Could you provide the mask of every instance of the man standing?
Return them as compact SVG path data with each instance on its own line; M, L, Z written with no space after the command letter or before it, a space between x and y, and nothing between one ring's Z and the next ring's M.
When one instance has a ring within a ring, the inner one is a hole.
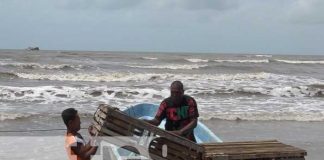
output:
M184 94L184 90L183 85L180 81L175 81L171 83L170 92L170 96L162 101L160 105L157 113L154 119L150 120L145 120L154 125L158 126L165 117L166 121L165 128L166 130L178 135L182 136L194 142L196 142L193 131L197 124L198 119L199 115L196 102L195 102L194 98Z

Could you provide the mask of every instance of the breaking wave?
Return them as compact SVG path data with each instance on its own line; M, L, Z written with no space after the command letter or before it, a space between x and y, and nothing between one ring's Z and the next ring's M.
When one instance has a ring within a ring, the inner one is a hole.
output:
M281 87L277 87L273 88L267 87L257 86L259 87L251 86L237 86L237 87L212 90L213 89L207 90L195 90L193 91L189 90L191 96L192 95L198 96L200 97L204 97L208 96L211 97L221 95L226 95L247 96L264 96L283 97L324 97L324 88L320 89L321 88L315 88L311 86L299 86L295 87L293 86Z
M307 82L316 81L316 80L306 77L303 80L299 77L281 75L263 72L251 73L224 74L182 74L160 73L162 74L156 73L143 73L121 72L117 72L113 73L100 73L96 74L86 73L61 73L53 74L31 73L18 73L14 74L21 78L31 79L38 80L45 80L68 81L79 81L102 82L109 82L120 81L124 82L131 81L147 81L164 80L177 79L185 81L201 81L211 80L224 82L228 81L232 83L239 82L243 80L253 84L251 81L260 80L268 80L288 83L292 81L305 81Z
M212 60L215 62L222 63L226 63L224 62L229 63L269 63L269 60L268 59L256 60L248 59L246 60Z
M271 58L273 56L271 55L255 55L255 57L264 57Z
M105 86L93 87L50 86L25 87L0 86L0 100L7 101L18 102L16 101L41 103L70 102L86 102L90 101L97 102L104 102L110 99L125 101L143 100L156 101L160 100L169 95L169 91L167 88L159 89L140 87L134 87L130 88L124 87L109 87ZM213 89L214 87L209 88L206 86L203 88L192 87L186 91L186 94L191 95L198 98L207 99L218 97L222 95L226 95L226 97L240 97L263 96L288 98L293 97L324 97L324 88L314 88L311 84L310 86L288 87L281 87L279 86L274 88L259 86L260 87L246 86L241 86L218 86L218 89Z
M211 88L207 89L192 86L190 89L186 90L186 94L194 96L199 104L201 118L206 119L210 119L215 118L229 120L285 120L308 121L324 121L323 115L324 109L320 103L302 97L314 96L318 97L320 93L323 98L323 84L315 84L301 87L292 87L283 90L279 90L280 87L274 88L266 88L262 86L258 88L248 87L227 88L222 86L216 90ZM14 103L29 104L29 106L24 106L25 109L30 107L30 110L39 112L35 108L35 104L42 104L41 112L47 110L51 112L60 113L62 109L60 106L68 105L81 107L82 112L89 115L94 111L98 104L103 103L107 103L119 108L123 109L137 103L142 103L146 102L158 104L162 99L169 96L169 90L166 88L155 89L150 87L121 87L99 86L94 87L88 86L81 87L61 86L47 86L25 87L0 86L0 101L7 103ZM0 112L0 120L20 119L32 117L27 113L6 113ZM275 103L269 105L260 98L251 98L251 95L260 96L271 96L265 98ZM226 94L224 99L219 99L220 94ZM240 100L243 95L248 102ZM296 105L296 97L301 100ZM32 114L33 117L38 114ZM59 106L52 107L56 104ZM231 94L239 94L234 96ZM281 97L279 101L277 97Z
M141 57L142 59L147 60L157 60L159 58L153 57Z
M187 70L197 69L209 66L207 65L200 65L196 64L192 65L184 65L186 64L182 65L178 64L179 65L172 64L174 65L157 65L147 66L131 65L126 65L127 67L138 68L155 69L167 69L176 70L180 69Z
M267 73L263 72L257 73L224 74L171 74L165 73L161 74L155 73L132 73L128 72L126 73L118 72L116 73L92 74L82 73L48 74L26 73L18 73L14 74L10 73L4 73L5 76L22 78L36 80L70 81L89 82L144 82L147 84L153 84L156 82L163 84L169 83L170 80L179 80L184 81L189 85L201 84L204 89L203 89L193 94L210 95L224 94L247 95L263 95L279 97L324 97L324 81L307 77L300 77ZM201 91L205 92L200 93Z
M148 88L133 88L113 87L115 88L105 86L101 87L86 87L52 86L25 87L0 86L0 100L18 102L16 101L31 102L43 103L68 102L86 102L90 101L97 102L105 102L109 99L116 99L124 100L125 98L134 100L139 99L145 100L146 99L161 99L164 97L166 97L169 92L166 90L159 90Z
M205 63L210 61L207 59L186 59L187 61L195 63L204 62Z
M52 74L40 74L34 73L36 74L30 73L17 73L17 76L21 78L31 79L36 80L46 80L67 81L80 81L97 82L101 82L126 81L140 81L144 80L145 81L159 77L163 76L167 76L169 75L149 74L145 74L125 73L119 73L95 74L75 73Z
M63 69L74 69L79 70L84 68L86 67L82 65L78 65L62 64L48 64L30 63L12 63L0 62L0 64L1 66L16 67L24 69L38 69L36 68L43 69L48 69L52 70Z
M0 78L12 78L10 79L14 78L18 78L18 76L16 74L8 72L0 72Z
M177 79L186 81L199 80L209 80L226 81L241 80L245 80L252 79L250 80L263 79L267 79L270 77L275 77L278 75L263 72L257 73L250 73L228 74L171 74L165 73L166 74L151 73L137 73L125 72L127 73L119 72L114 73L97 74L79 73L64 73L52 74L30 73L18 73L14 74L21 78L36 80L44 80L67 81L78 81L101 82L109 82L120 81L124 82L131 81L149 81L162 80Z
M292 64L324 64L324 61L313 61L299 60L284 60L278 59L274 59L271 61L278 62Z
M24 113L26 114L18 113L8 113L0 112L0 121L9 120L17 120L22 119L29 118L33 115L29 114Z
M234 120L239 121L243 120L256 121L301 121L305 122L314 121L324 121L324 111L314 112L306 112L308 113L302 112L293 112L295 111L289 112L256 112L250 111L252 112L245 112L215 113L206 113L201 116L200 119L205 120L219 119L224 120Z

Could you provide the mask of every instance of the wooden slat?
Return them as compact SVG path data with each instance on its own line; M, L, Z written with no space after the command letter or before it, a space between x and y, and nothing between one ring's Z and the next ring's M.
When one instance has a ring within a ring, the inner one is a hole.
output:
M227 145L226 143L221 144L217 143L216 145L216 142L213 146L211 145L205 146L202 144L205 148L207 150L228 150L228 148L233 150L243 148L247 149L264 148L277 148L279 150L291 150L291 149L295 151L305 152L305 151L289 145L287 145L280 143L270 144L266 143L254 144L243 144L245 145L237 144L231 144Z
M186 150L181 150L181 148L175 149L176 148L171 148L168 144L167 146L167 154L178 156L183 158L184 160L187 156L188 157L191 155L187 155L189 154L184 151ZM159 151L159 152L162 156L162 148L163 144L155 143L151 143L150 150L152 149L153 150Z
M164 157L162 156L162 152L159 150L151 149L150 147L149 152L149 153L154 155L168 159L177 160L186 160L182 155L178 155L170 154L169 151L166 157Z
M105 104L100 104L98 108L99 109L105 113L108 113L108 107L114 108L110 106Z
M108 129L120 134L119 136L133 136L133 134L126 129L114 124L115 123L105 123L103 127L104 128Z
M173 145L167 144L167 154L170 155L181 157L183 159L198 159L199 156L197 154L193 154L182 148L176 148L170 147ZM152 142L152 146L148 149L152 150L151 149L155 151L156 149L160 154L161 156L162 154L162 148L163 144L153 143ZM154 150L153 148L154 145Z
M179 154L183 154L187 156L187 158L190 157L195 157L195 158L199 157L199 154L196 152L192 150L186 146L181 145L168 140L162 137L160 138L155 139L150 143L161 150L163 145L167 145L168 151L169 152L174 152Z
M222 158L226 157L226 159L231 160L242 159L271 158L288 158L286 159L302 158L306 155L306 151L300 149L274 140L269 141L256 141L240 142L236 142L216 143L202 144L205 148L205 152L204 156L208 159L219 159L216 157Z
M232 150L229 148L228 147L226 151L224 150L210 150L206 151L208 155L208 151L211 154L225 154L223 153L229 154L233 154L231 153L235 154L240 153L240 154L249 153L254 153L271 152L279 152L283 153L288 152L292 152L297 154L304 155L304 152L302 152L296 151L292 149L288 150L282 150L275 148L276 149L271 148L261 149L247 149L243 147L244 148Z
M228 158L228 160L235 160L250 159L248 160L253 159L268 159L270 160L278 158L283 159L288 159L303 158L303 156L292 156L290 155L288 156L284 154L279 155L267 154L249 154L243 155L239 154L241 155L230 155L226 158Z
M264 141L249 141L233 142L227 142L205 143L200 144L206 148L207 147L223 146L228 146L233 145L231 146L238 145L246 145L261 144L282 144L279 141L275 140L268 140Z
M115 124L115 125L125 129L125 130L129 130L130 128L130 126L131 124L122 120L112 117L107 117L109 118L106 118L105 122L108 123L110 123Z
M240 150L244 149L246 151L251 150L255 150L257 149L258 151L267 150L276 150L284 152L285 151L292 151L304 153L304 151L300 150L296 150L296 149L292 147L280 146L266 146L258 145L260 146L256 146L250 147L244 146L238 147L240 146L228 146L221 148L208 148L207 147L206 152L210 151L212 152L217 151L224 152L222 151L227 150L227 152L233 151Z

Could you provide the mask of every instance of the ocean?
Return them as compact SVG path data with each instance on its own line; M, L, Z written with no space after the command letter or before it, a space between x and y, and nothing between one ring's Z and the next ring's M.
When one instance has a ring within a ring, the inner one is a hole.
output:
M291 121L304 123L309 122L324 122L324 56L281 55L259 54L220 54L179 53L121 52L71 51L37 51L15 50L0 50L0 138L8 142L8 137L26 135L43 135L43 132L25 133L3 131L20 131L40 129L60 129L65 128L60 115L65 108L74 107L86 121L81 125L86 128L92 116L99 104L108 104L123 109L139 103L153 103L158 104L165 98L169 96L169 87L172 81L179 80L183 82L186 94L195 98L198 105L201 120L208 121L214 120L227 121L247 121L270 122ZM0 159L16 159L9 156L9 151L0 153ZM46 135L58 136L65 131L47 131ZM51 157L45 158L43 154L43 159L51 159Z

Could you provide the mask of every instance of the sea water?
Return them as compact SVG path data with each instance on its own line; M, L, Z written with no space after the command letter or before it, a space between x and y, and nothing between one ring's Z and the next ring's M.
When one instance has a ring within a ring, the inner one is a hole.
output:
M257 55L249 54L219 54L180 53L120 52L71 51L35 51L13 50L0 50L0 126L1 143L8 148L12 147L13 151L0 151L0 157L11 159L10 155L16 150L13 142L24 142L11 137L31 136L36 139L31 141L27 140L30 144L25 156L34 153L39 153L36 145L43 147L50 146L53 150L52 155L56 153L57 147L63 147L63 141L56 140L57 136L62 136L65 131L29 132L1 132L2 131L21 131L41 129L61 129L65 127L60 116L62 110L71 107L76 108L84 122L82 126L87 127L92 116L99 104L109 104L122 110L139 103L153 103L158 104L170 94L169 87L172 81L179 80L183 82L186 94L195 98L199 109L200 119L206 120L213 119L229 120L280 121L324 121L324 56L279 55L261 54ZM37 140L38 136L54 136L54 139ZM60 156L66 159L64 151ZM45 160L46 154L42 154Z

